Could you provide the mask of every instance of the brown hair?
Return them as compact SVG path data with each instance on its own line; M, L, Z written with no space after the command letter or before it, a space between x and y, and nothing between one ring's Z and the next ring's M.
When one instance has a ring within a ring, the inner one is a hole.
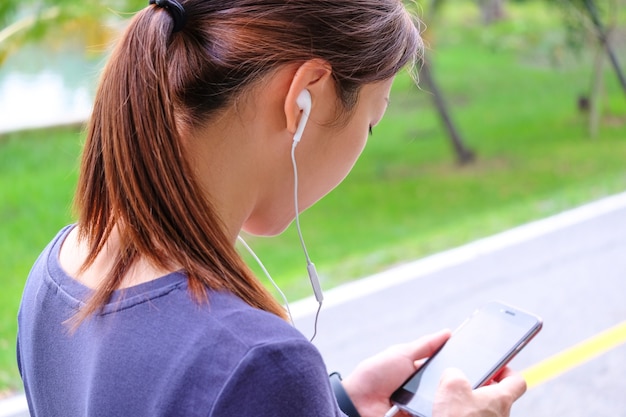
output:
M91 265L115 227L119 229L121 245L115 265L89 302L77 315L79 322L98 310L119 286L124 275L140 256L164 270L180 265L187 275L191 292L199 300L206 299L206 288L230 291L252 306L271 312L284 318L286 313L252 274L224 233L218 216L204 196L183 153L179 132L201 126L213 114L233 102L246 88L285 64L321 58L330 64L340 98L347 111L356 101L361 85L390 78L416 57L421 48L421 40L414 21L399 0L182 0L188 19L183 29L173 33L173 19L166 9L150 6L139 12L130 23L105 67L96 97L85 146L75 203L78 211L81 236L91 249L82 269Z

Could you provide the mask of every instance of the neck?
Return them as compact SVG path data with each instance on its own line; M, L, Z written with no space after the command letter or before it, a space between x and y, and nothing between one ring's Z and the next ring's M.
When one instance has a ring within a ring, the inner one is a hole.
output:
M188 158L204 192L222 222L225 234L234 244L243 227L252 234L270 235L282 232L292 217L293 174L290 155L292 137L281 127L285 124L280 115L283 104L279 94L258 94L245 103L229 109L200 129L187 136L185 147Z

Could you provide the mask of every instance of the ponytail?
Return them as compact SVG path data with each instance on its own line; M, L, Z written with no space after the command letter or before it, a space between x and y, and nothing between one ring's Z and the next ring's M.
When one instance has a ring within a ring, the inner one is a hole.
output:
M201 191L184 156L175 111L175 98L171 93L167 58L170 39L181 35L172 31L162 21L168 17L158 9L148 7L134 18L105 67L96 97L92 118L88 130L75 203L79 216L80 238L89 244L89 253L82 270L92 264L114 229L118 229L121 245L113 267L86 306L80 310L76 318L79 323L106 303L131 267L141 256L165 271L181 266L188 277L190 291L198 301L206 300L206 289L230 291L251 305L285 318L284 310L251 273L225 235L221 221Z

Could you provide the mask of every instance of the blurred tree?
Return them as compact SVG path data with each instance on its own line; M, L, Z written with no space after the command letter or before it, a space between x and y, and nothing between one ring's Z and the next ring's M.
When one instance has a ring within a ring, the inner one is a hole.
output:
M0 5L0 66L9 55L28 43L42 43L46 45L57 46L67 39L80 40L90 45L103 44L108 40L114 31L114 24L120 21L119 16L145 7L148 1L140 0L84 0L80 1L70 0L1 0Z
M626 78L621 68L615 52L610 41L610 30L606 28L602 21L601 21L597 5L595 0L569 0L573 2L577 1L582 3L595 29L597 38L604 49L612 65L624 92L626 95ZM617 0L613 3L615 8L617 8L619 3Z
M466 146L462 137L453 120L444 96L435 79L431 69L432 68L430 56L427 54L424 58L423 62L419 70L419 81L425 85L425 90L431 94L433 102L444 128L447 132L450 143L455 153L457 163L460 165L465 165L474 161L476 157L475 152ZM432 25L436 19L445 1L446 0L431 0L427 7L427 12L424 17L426 25ZM422 34L427 44L431 43L433 35L432 30L426 30Z
M584 104L583 110L589 110L589 131L592 138L596 136L600 124L602 95L604 90L603 86L605 62L607 58L611 64L623 91L626 95L626 78L618 60L610 35L616 26L616 18L621 7L626 6L626 0L605 0L601 2L594 0L560 0L555 3L563 9L565 25L568 30L569 47L576 49L585 48L585 39L590 33L595 42L591 43L595 49L591 88L588 97L580 97L579 105Z
M430 59L426 57L423 62L419 72L420 81L426 86L425 90L429 92L432 96L433 102L447 133L456 156L457 163L461 165L465 165L474 161L476 157L475 153L465 145L463 140L453 121L443 94L433 76L431 69Z
M626 77L620 65L611 40L611 33L615 27L615 21L610 19L617 17L619 8L626 6L626 1L622 0L605 0L598 2L595 0L559 0L557 3L563 8L566 13L567 25L570 30L570 39L574 39L584 33L586 29L592 33L599 43L599 46L603 49L612 65L622 88L626 94ZM569 44L575 47L580 47L580 41L575 40ZM575 32L579 32L577 36Z

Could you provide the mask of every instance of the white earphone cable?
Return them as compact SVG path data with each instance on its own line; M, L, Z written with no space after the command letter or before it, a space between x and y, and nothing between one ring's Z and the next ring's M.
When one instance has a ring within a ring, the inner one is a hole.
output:
M400 411L397 405L393 405L385 414L384 417L392 417L394 416Z
M306 259L307 265L311 265L312 263L309 256L302 234L300 226L299 217L298 190L298 174L295 156L295 150L298 142L294 141L292 145L291 152L291 158L293 167L294 177L294 196L295 218L296 227L300 242Z
M307 263L307 270L314 293L316 299L319 305L315 316L313 337L309 340L312 342L317 334L318 320L322 305L323 299L323 294L315 266L311 261L304 240L300 226L299 217L298 190L298 173L295 155L295 150L299 141L294 140L291 149L291 157L294 175L294 198L295 218L296 228Z
M261 260L242 237L238 235L238 240L256 261L268 279L282 298L287 312L289 317L290 323L295 327L294 321L291 313L288 301L285 295L280 288L272 278Z

